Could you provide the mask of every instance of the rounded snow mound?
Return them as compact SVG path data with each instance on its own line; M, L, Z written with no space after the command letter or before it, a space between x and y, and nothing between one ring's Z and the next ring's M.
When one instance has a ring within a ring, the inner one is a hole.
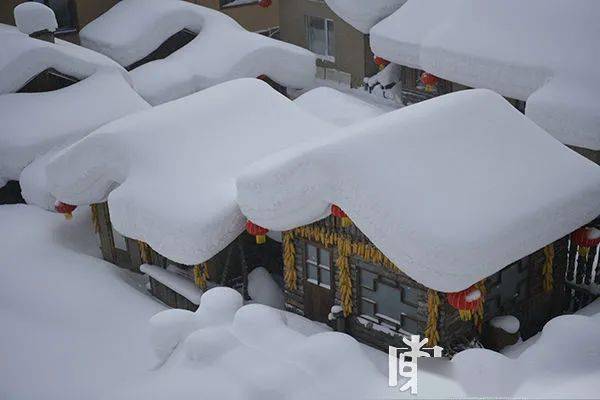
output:
M370 30L373 26L384 18L390 15L402 6L407 0L372 0L368 1L362 0L326 0L327 5L341 18L355 28L363 33L368 34Z
M199 314L208 312L213 313L219 313L224 316L233 317L234 315L243 304L243 299L239 292L229 287L216 287L209 290L202 295L200 306L195 314Z
M49 7L43 4L35 2L26 2L21 4L20 4L14 8L14 16L17 28L22 32L28 35L45 30L53 32L57 29L58 25L54 11Z

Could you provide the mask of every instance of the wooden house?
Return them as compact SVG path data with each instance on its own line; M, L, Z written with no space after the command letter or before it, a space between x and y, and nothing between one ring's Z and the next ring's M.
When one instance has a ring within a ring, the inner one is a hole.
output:
M244 214L253 222L268 229L283 230L284 268L287 309L312 319L330 324L375 347L402 346L403 336L416 333L445 348L449 354L479 343L495 349L506 343L506 333L490 324L495 317L513 315L520 321L520 335L525 339L537 333L551 317L579 308L597 297L600 280L597 256L600 232L591 229L600 210L600 169L558 143L516 111L498 95L478 89L448 95L383 115L359 126L346 135L275 161L268 161L238 178L238 201ZM580 181L559 195L547 193L559 176ZM522 146L531 146L546 163L543 170L522 153Z

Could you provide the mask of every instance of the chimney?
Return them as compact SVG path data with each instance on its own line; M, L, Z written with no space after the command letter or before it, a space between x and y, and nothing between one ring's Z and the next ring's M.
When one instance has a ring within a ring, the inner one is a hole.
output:
M54 11L50 8L43 4L35 2L27 2L20 4L14 8L14 16L17 27L20 31L28 35L33 38L42 40L54 43L54 33L58 26Z

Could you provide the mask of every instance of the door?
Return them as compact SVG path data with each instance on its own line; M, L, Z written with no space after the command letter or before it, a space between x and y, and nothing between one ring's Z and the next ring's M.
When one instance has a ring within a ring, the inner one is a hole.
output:
M312 243L306 243L304 266L304 311L306 317L317 321L326 323L333 303L334 291L333 293L332 251Z

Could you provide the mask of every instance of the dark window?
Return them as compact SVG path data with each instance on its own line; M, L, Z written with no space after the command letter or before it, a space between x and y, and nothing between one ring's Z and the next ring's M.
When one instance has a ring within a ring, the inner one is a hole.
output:
M526 258L512 264L506 268L489 278L487 282L488 292L485 303L485 314L492 315L507 311L505 308L509 308L525 299L528 291L528 277L529 271Z
M305 16L306 32L306 37L308 49L317 54L330 61L334 61L335 57L335 35L334 24L332 20L320 17L310 16Z
M312 244L308 243L306 245L306 263L307 279L309 282L323 287L329 289L331 288L331 251L323 248L318 247Z
M367 268L366 264L360 263L359 266L360 313L362 317L380 324L386 325L395 330L401 330L410 333L418 333L418 302L422 295L422 290L404 285L380 275Z
M58 24L58 31L77 30L76 6L74 0L35 0L36 2L44 4L49 7L54 11Z

